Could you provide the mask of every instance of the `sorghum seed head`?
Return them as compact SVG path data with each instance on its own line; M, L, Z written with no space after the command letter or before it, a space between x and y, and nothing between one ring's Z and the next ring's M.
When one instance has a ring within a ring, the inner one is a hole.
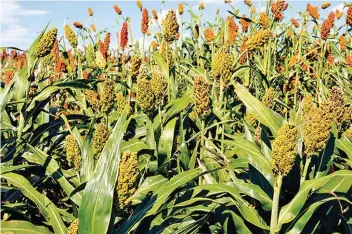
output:
M346 40L344 36L345 35L341 35L339 39L339 42L341 51L346 51L347 47L346 46Z
M198 7L199 9L200 10L206 9L205 8L204 2L200 2Z
M243 18L247 18L246 14L243 14L241 19L240 18L240 22L242 29L243 32L248 32L248 30L250 22L246 21L248 20L242 19Z
M260 48L261 47L268 42L269 39L271 35L271 33L269 29L264 29L266 30L261 30L259 31L250 38L246 43L247 48L249 51Z
M271 88L267 89L265 94L262 100L262 103L269 108L272 108L273 103L276 93L274 88L270 87Z
M113 80L108 79L106 80L105 80L100 100L101 111L104 113L108 113L114 103L116 97L115 92L115 84Z
M93 12L91 8L88 8L88 14L89 16L93 16Z
M106 55L109 50L110 42L111 38L111 34L109 33L110 32L106 33L106 35L104 39L104 44L105 54L106 52Z
M160 52L159 52L161 56L162 56L165 61L169 66L170 68L173 64L173 50L170 44L169 46L168 43L165 41L163 41L160 46Z
M73 48L76 48L78 44L78 40L76 35L75 33L70 26L66 24L64 27L65 35L70 44Z
M92 27L93 32L96 32L96 28L95 24L91 24L91 29Z
M312 18L317 20L318 19L320 15L318 11L318 7L316 7L312 6L309 2L307 5L307 10L309 14Z
M98 124L94 132L92 141L92 145L95 158L98 159L100 155L100 153L103 149L105 144L109 137L109 132L106 123L105 124L103 120L102 122Z
M326 2L328 3L323 3L321 6L322 9L324 9L328 8L331 4L330 2Z
M148 30L149 21L149 17L148 12L146 8L144 8L142 14L141 32L144 34L146 34Z
M77 171L78 171L81 165L81 155L79 146L74 136L72 135L67 135L65 139L66 141L66 158L70 166L74 166L72 167Z
M68 234L78 234L78 227L79 223L78 219L75 219L70 225L68 229Z
M151 82L145 78L142 78L142 76L139 76L137 80L137 103L138 105L144 112L149 113L154 110L155 100L154 94L151 87Z
M128 102L121 92L119 92L116 96L118 108L118 110L117 110L119 115L121 115L127 108L127 113L129 116L131 109Z
M179 15L182 15L184 12L183 4L181 3L179 3L178 6L178 11Z
M127 22L124 22L121 29L120 36L120 45L123 51L124 51L125 47L127 46L128 40L128 27Z
M141 0L137 0L136 3L138 7L140 10L141 12L143 8L143 6Z
M348 8L346 16L346 24L350 25L351 27L352 25L352 4L350 4L350 6Z
M114 5L113 7L115 11L118 15L121 15L122 13L122 11L118 5Z
M153 9L152 12L153 17L157 22L158 18L158 15L156 11L156 10Z
M92 106L93 110L97 111L100 107L99 97L98 93L92 90L87 90L85 93L85 97L88 103Z
M299 24L297 20L293 18L291 18L291 22L297 29L299 26Z
M244 0L244 2L247 6L251 7L252 5L252 4L251 0Z
M96 57L95 62L98 67L98 68L103 69L106 67L106 61L103 54L102 55L101 51L96 51Z
M234 20L234 17L229 16L227 17L228 25L228 43L235 43L238 31L238 27Z
M178 23L177 22L176 12L174 10L170 10L167 14L165 19L162 21L162 25L163 31L164 40L169 43L175 40L176 33L178 33L179 27Z
M330 14L329 14L327 19L325 19L322 25L321 32L321 38L324 40L328 39L329 35L330 35L330 31L334 24L335 16L334 12L330 12Z
M205 33L205 38L206 42L210 43L211 42L214 40L215 36L215 35L212 29L211 28L207 28L206 30L205 28L204 35Z
M347 65L351 68L352 68L352 56L351 56L348 54L346 54L346 57L345 57Z
M271 11L273 15L275 20L279 22L281 22L283 18L283 11L285 11L286 10L288 5L285 2L285 0L277 0L276 2L272 2L271 7Z
M273 143L271 165L274 175L278 175L285 176L290 172L294 164L297 150L298 131L296 127L293 123L284 123L282 127L279 129L278 134L276 138Z
M193 90L194 88L194 99L195 109L197 113L201 118L205 118L206 117L210 114L211 110L210 111L209 85L205 78L203 77L197 77L194 81Z
M259 24L260 24L262 28L268 28L269 26L269 18L267 14L265 12L261 12L260 15Z
M352 141L352 127L350 127L350 128L346 130L343 134L343 136L344 136L351 141Z
M163 76L158 67L156 66L154 66L152 72L152 77L150 83L151 81L151 88L155 96L157 105L160 105L162 101L166 87Z
M82 24L79 22L76 21L73 23L74 27L75 27L79 29L82 29L83 28L83 24Z
M217 81L223 80L222 81L225 86L229 83L232 72L232 68L234 61L234 59L232 55L226 51L226 48L221 48L215 55L212 61L212 69L211 73L213 77L217 79Z
M131 60L130 67L130 71L131 77L136 78L138 76L140 67L142 63L142 58L139 56L133 56Z
M128 207L131 201L129 198L135 193L137 186L137 172L138 166L137 153L133 152L124 152L121 157L119 165L118 181L117 186L118 202L118 206L120 210L126 210Z
M57 34L57 28L53 28L43 35L38 44L36 45L34 55L38 57L43 57L50 53L54 46L56 40Z

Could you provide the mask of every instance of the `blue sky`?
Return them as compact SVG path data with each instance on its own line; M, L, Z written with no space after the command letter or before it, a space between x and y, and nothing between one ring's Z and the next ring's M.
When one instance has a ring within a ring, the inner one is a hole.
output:
M116 4L122 9L124 16L132 18L132 31L134 40L140 40L142 36L140 32L141 17L141 13L138 8L135 1L75 1L53 0L49 1L7 0L0 0L1 21L0 30L1 31L0 42L0 46L14 46L25 50L35 38L38 32L42 30L50 20L50 27L58 27L60 36L62 35L62 28L65 21L71 25L75 21L79 21L88 27L92 23L92 19L87 15L87 8L92 7L94 14L94 20L98 31L107 28L112 35L112 48L116 47L116 32L119 32L121 27L121 18L114 12L113 5ZM227 11L231 8L225 4L223 0L204 0L206 7L203 13L202 22L214 20L217 9L219 9L221 14L225 16L228 15ZM150 16L152 9L156 9L163 16L168 9L177 9L177 4L183 1L173 1L166 0L163 7L164 11L161 12L161 1L142 1L144 7L148 9ZM342 1L333 1L331 7L326 10L320 10L321 17L325 17L330 11L338 8L342 9ZM244 5L242 0L234 0L232 4L235 8L239 9L241 13L248 13L248 7ZM307 1L287 1L299 11L306 9ZM265 1L252 1L258 11L260 7L265 7ZM197 12L197 7L200 1L184 1L191 5L194 11ZM293 10L289 8L284 15L287 20L295 15ZM312 5L319 5L326 1L310 1ZM120 24L116 26L115 20L119 18ZM150 37L146 39L146 44L154 38ZM186 11L184 21L189 19ZM152 31L157 31L157 26L151 28Z

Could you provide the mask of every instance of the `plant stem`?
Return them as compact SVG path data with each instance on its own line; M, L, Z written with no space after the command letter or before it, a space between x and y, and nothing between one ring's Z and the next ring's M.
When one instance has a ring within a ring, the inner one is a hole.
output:
M309 158L306 158L306 160L303 173L301 176L300 185L302 185L304 181L305 181L309 166L311 161L311 157L307 157Z
M278 213L280 193L281 188L282 184L282 175L278 175L275 179L274 191L273 200L272 210L271 214L270 231L271 234L275 233L275 230L277 225Z

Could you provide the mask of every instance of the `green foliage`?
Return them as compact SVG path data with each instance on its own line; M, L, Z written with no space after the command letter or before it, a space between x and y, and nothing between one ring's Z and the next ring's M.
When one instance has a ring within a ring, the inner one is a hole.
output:
M2 232L8 233L177 233L351 233L351 208L352 153L351 130L352 124L351 47L349 28L333 26L328 40L320 40L320 19L314 20L314 26L307 11L296 14L300 27L295 29L287 19L284 1L276 3L265 30L260 24L260 13L252 4L250 17L244 19L231 1L226 1L229 12L216 14L211 21L204 22L203 9L197 13L191 8L181 16L170 10L161 28L157 24L157 20L150 18L149 23L155 26L145 33L143 42L136 42L128 29L123 38L124 48L110 44L109 40L100 41L100 35L105 34L109 28L95 32L83 26L78 29L66 27L66 35L73 49L63 40L59 40L59 52L52 48L57 37L55 27L46 33L47 26L25 52L12 47L1 53L1 77L0 98L1 120L1 163ZM227 13L234 16L234 21L250 24L247 32L227 26ZM133 19L117 14L117 28L125 22L130 27L134 27ZM213 30L215 37L211 42L204 42L206 28ZM156 39L151 46L145 44L152 36ZM87 49L80 50L82 41ZM345 48L340 39L343 33ZM230 34L234 41L228 44ZM197 27L197 36L192 32Z

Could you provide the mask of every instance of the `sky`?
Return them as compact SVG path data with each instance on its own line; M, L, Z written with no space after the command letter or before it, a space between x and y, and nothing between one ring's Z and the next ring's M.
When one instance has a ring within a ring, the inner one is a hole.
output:
M123 16L131 18L132 32L134 40L142 41L142 35L140 31L141 19L141 13L138 8L135 0L127 1L77 1L53 0L49 1L9 0L0 0L1 21L0 28L1 33L0 42L1 47L13 46L22 49L27 49L40 31L50 22L49 28L56 27L59 29L59 35L63 35L62 28L65 23L72 25L73 21L77 21L88 27L94 22L98 31L105 29L112 34L112 49L116 44L116 32L120 32L121 26L123 21L121 17L117 15L112 6L116 4L123 10ZM232 9L222 0L205 0L205 9L202 16L202 22L210 21L214 20L218 8L221 15L226 16L230 14L226 11ZM177 1L165 0L163 6L161 1L150 1L142 0L143 7L148 9L150 16L153 9L157 10L160 19L166 15L167 10L172 9L177 9L177 5L183 0ZM294 8L298 11L304 11L306 7L307 1L286 1L292 6L284 14L286 21L295 16L295 12ZM330 11L338 9L342 10L342 1L332 1L332 5L326 10L320 10L321 17L325 18ZM248 14L248 7L243 4L243 0L233 0L232 4L234 8L239 9L241 14L245 13ZM198 13L198 6L200 1L183 1L190 5L194 13ZM259 9L264 10L265 1L252 1L258 12ZM189 21L188 9L185 5L185 13L183 21ZM95 16L89 17L87 11L88 7L92 8ZM310 1L312 5L320 6L324 1ZM154 32L158 31L158 27L155 23L150 29ZM146 45L153 40L152 36L146 38Z

